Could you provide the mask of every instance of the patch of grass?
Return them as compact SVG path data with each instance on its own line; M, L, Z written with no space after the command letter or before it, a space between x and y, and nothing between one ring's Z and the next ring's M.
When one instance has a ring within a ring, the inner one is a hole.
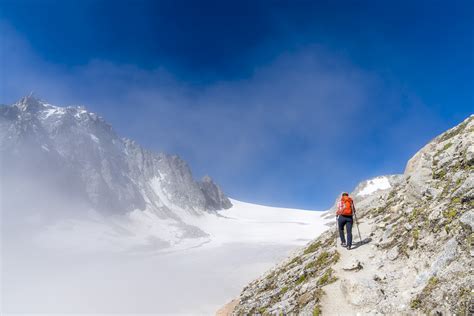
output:
M331 268L329 268L321 277L318 281L317 284L320 286L324 286L331 283L335 282L337 279L333 274L334 270Z
M451 147L453 145L450 141L450 143L445 144L442 150L443 151L444 151Z
M329 253L325 251L323 251L318 257L315 262L316 264L316 265L320 266L324 264L326 262L329 257Z
M458 213L456 209L454 208L449 208L449 209L443 212L443 216L450 222L456 217Z
M421 304L421 301L419 299L415 298L416 299L412 299L410 303L410 308L412 309L416 309L420 308Z
M302 261L300 257L296 257L294 258L286 265L289 266L295 263L301 264Z
M264 307L260 307L258 310L259 313L263 315L266 311L266 308Z
M378 207L375 211L376 214L374 215L378 215L382 213L383 213L385 208L383 207Z
M441 180L442 179L446 176L447 172L445 169L442 169L437 172L433 172L432 177L433 179L437 179Z
M284 295L288 290L289 288L286 286L282 288L280 292L280 295Z
M448 224L444 226L444 227L446 234L450 235L449 234L449 233L451 230L449 225Z
M421 308L425 313L429 314L429 309L427 309L426 304L422 302L430 298L430 296L434 289L436 288L440 281L437 277L433 276L428 281L426 285L423 289L421 293L417 295L414 299L412 299L410 303L410 307L413 309L419 309Z
M387 199L390 200L394 198L396 194L396 192L397 191L393 190L389 192L388 197Z
M420 236L420 232L419 228L415 228L412 230L412 234L414 243L414 247L417 248L418 248L418 241Z
M411 213L408 218L409 222L413 222L416 218L417 219L421 212L419 208L415 208Z
M429 287L429 290L431 290L439 283L439 279L436 277L434 276L429 279L427 287Z
M321 243L322 242L318 241L314 243L313 243L306 248L304 252L305 255L311 253L312 253L319 249L321 245Z
M305 269L309 269L315 267L319 267L323 266L328 262L331 257L329 253L326 251L324 251L315 259L316 260L309 263L305 266ZM335 255L333 255L333 259ZM339 258L338 256L337 261ZM339 254L336 255L339 256Z
M306 275L304 274L302 275L297 279L296 284L298 285L306 281Z
M457 135L464 130L467 125L467 122L463 122L457 127L452 130L445 132L440 138L440 142L443 142Z
M413 309L417 309L421 307L421 300L417 298L413 299L410 303L410 307Z
M321 309L319 305L316 305L313 310L312 315L315 316L320 316L321 314Z
M310 269L316 266L316 265L315 261L311 261L311 262L307 264L304 268L306 270Z
M417 239L418 241L419 237L420 232L418 228L416 228L412 230L413 237L416 241Z
M457 197L456 197L452 199L451 202L453 204L460 204L461 202L461 198Z

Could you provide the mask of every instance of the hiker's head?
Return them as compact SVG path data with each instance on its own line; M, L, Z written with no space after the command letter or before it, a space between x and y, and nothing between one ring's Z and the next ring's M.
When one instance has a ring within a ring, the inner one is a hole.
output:
M347 196L348 196L350 195L346 192L344 192L343 194L342 192L342 197Z

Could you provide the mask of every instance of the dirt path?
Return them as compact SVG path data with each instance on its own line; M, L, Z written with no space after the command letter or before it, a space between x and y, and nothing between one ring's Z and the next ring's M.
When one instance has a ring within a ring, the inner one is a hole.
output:
M368 238L370 234L370 226L367 220L359 221L360 232L365 243L360 246L360 241L356 226L353 227L353 243L357 246L350 250L343 248L338 239L338 243L337 249L340 254L340 260L334 266L335 274L339 280L323 288L326 294L323 297L321 302L323 315L352 315L363 314L362 309L363 306L358 307L353 304L349 303L350 299L344 289L350 288L351 284L363 284L371 281L376 271L376 267L374 261L374 251L371 246L371 242ZM355 268L355 270L347 271L343 269L355 266L357 261L361 263L362 269Z
M231 315L232 312L237 305L239 301L238 299L235 299L231 301L218 310L215 315L218 316L226 316Z

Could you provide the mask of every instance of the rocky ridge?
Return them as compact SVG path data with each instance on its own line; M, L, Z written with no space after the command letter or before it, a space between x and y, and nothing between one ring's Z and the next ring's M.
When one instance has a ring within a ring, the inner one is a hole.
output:
M134 141L119 137L113 129L103 118L81 106L60 107L52 105L28 95L11 106L0 106L0 140L2 191L5 198L2 202L6 217L28 212L48 219L53 209L58 209L57 216L64 216L66 212L73 213L68 215L79 217L89 210L94 210L106 216L128 214L135 211L146 211L163 221L163 227L173 227L177 241L182 238L206 237L206 233L197 227L185 223L183 218L189 216L198 216L208 213L216 214L217 210L230 208L232 204L219 187L211 178L206 176L200 181L195 181L187 163L176 155L152 152L143 148Z
M473 305L472 289L474 282L473 264L474 192L474 114L465 121L437 137L424 147L409 160L403 175L389 177L391 184L390 188L376 191L366 195L359 194L368 183L362 183L352 194L355 198L361 241L356 226L353 230L355 249L349 251L338 244L335 227L329 230L290 257L244 288L239 298L231 302L222 314L243 315L288 315L415 314L449 314L468 315L468 307ZM326 216L334 216L333 209Z

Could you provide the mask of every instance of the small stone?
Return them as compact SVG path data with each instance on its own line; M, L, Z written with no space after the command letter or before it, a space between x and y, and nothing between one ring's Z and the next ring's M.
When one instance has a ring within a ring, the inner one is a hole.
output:
M356 260L354 260L342 268L343 270L348 271L358 271L362 269L363 267L360 261Z
M409 231L412 230L413 227L412 226L410 223L406 223L404 226L405 229Z
M307 304L308 302L312 300L312 296L309 292L302 295L297 298L298 305L303 306Z
M473 231L474 229L474 211L472 210L469 211L463 214L463 216L461 216L460 221L464 224L470 226Z
M392 261L396 259L398 257L399 253L399 251L398 246L393 247L390 251L389 251L387 255L388 259Z

